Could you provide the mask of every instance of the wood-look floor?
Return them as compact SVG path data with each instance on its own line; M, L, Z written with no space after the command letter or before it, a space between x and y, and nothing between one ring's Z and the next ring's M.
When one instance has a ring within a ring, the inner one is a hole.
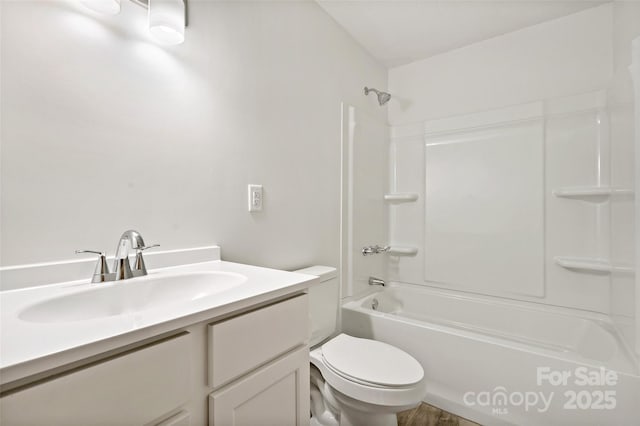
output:
M478 424L462 418L422 402L422 404L411 410L405 411L398 414L398 426L480 426Z

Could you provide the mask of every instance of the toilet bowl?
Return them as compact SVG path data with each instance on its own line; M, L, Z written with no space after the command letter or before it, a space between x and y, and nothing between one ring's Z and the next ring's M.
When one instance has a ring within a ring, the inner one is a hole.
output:
M424 379L424 372L418 361L400 349L382 342L340 334L322 345L313 349L310 353L310 360L313 367L311 381L312 391L312 425L333 426L397 426L397 413L414 407L419 404L425 394Z
M318 276L321 283L309 289L310 342L311 426L397 426L397 413L417 406L425 395L424 374L423 368L415 358L398 348L382 342L341 334L329 339L337 330L337 316L339 304L339 290L336 269L324 266L313 266L295 272Z

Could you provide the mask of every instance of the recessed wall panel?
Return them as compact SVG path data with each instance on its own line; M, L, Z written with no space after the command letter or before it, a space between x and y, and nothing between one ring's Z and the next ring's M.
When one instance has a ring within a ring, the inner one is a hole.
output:
M479 129L428 136L425 140L425 281L485 294L544 296L544 122L540 119Z

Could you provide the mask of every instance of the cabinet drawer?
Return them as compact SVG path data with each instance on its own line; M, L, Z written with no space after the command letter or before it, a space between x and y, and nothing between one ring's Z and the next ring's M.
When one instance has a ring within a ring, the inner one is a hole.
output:
M208 329L209 337L209 359L208 378L210 387L216 388L275 358L308 340L308 296L304 294L227 320L209 325Z
M121 355L16 391L0 398L0 423L8 425L140 425L145 424L178 407L188 400L190 389L190 367L189 363L190 335L186 333L138 350Z

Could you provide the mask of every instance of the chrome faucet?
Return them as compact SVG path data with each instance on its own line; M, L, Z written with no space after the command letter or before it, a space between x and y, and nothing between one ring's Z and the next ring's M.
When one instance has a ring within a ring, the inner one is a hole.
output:
M385 286L385 281L379 278L371 277L370 276L368 281L369 285L374 285Z
M114 260L115 280L119 280L131 278L135 276L139 276L144 274L134 275L131 269L129 261L129 253L131 249L134 249L141 253L141 249L145 248L144 241L140 233L134 230L127 230L121 236L116 249L115 259Z
M92 279L92 283L123 280L135 277L147 275L147 271L142 254L143 251L150 248L159 246L158 244L146 246L140 233L134 230L127 230L121 236L117 247L114 262L114 273L109 272L104 252L88 250L77 250L76 253L91 253L100 255ZM136 258L133 271L129 261L129 255L131 250L136 250Z

